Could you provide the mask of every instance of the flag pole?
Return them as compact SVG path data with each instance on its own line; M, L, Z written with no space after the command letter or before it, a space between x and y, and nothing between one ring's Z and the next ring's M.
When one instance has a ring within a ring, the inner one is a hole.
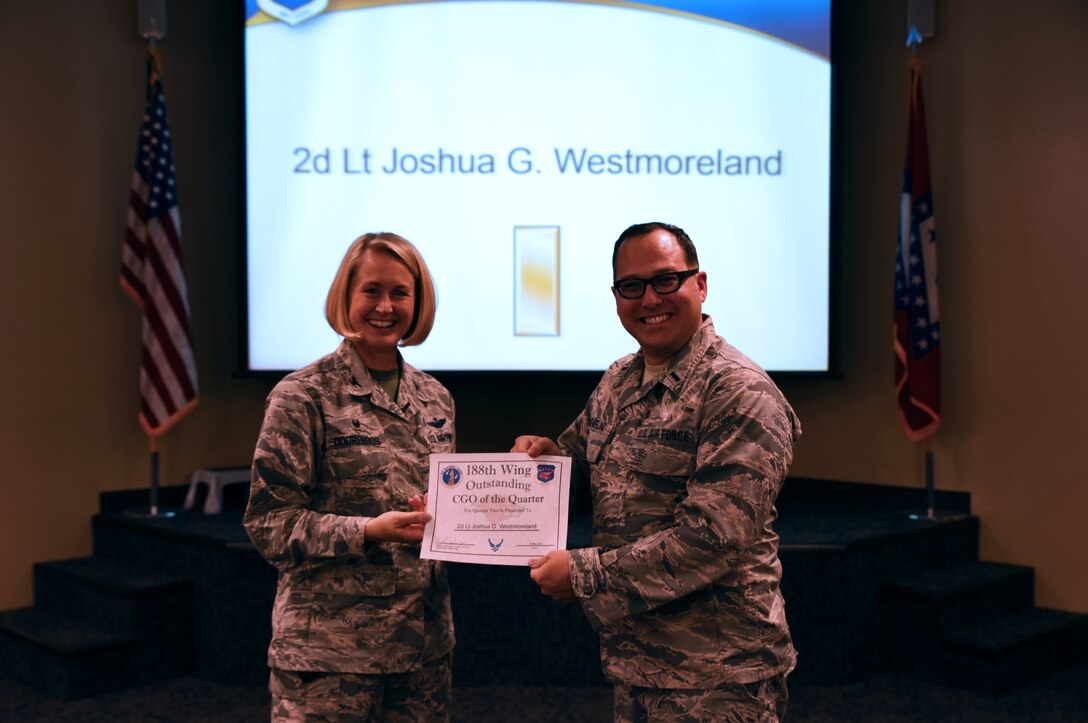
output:
M896 273L896 309L893 333L896 356L896 388L900 412L909 439L925 442L923 449L925 500L925 510L908 511L907 516L913 520L935 522L966 517L963 513L938 510L935 485L935 466L931 438L940 426L940 337L937 274L936 234L933 222L928 154L921 84L921 60L916 54L926 35L912 22L909 26L906 45L910 50L910 87L908 99L908 140L901 201Z
M157 449L157 445L154 438L151 440L150 457L150 484L149 517L157 517L159 514L158 500L159 484L159 453Z
M159 454L156 437L151 437L149 455L150 473L149 503L147 508L138 508L123 511L126 516L147 519L175 518L178 514L178 509L160 507L159 500Z
M147 84L145 88L145 110L138 141L121 262L120 284L143 314L139 422L149 437L150 463L150 495L148 508L125 511L127 515L148 518L170 518L179 513L159 506L159 452L156 440L196 406L198 391L195 357L193 350L188 299L181 252L181 232L173 158L173 141L167 120L157 44L165 35L165 3L160 0L140 0L138 7L138 29L146 44Z
M927 496L927 517L931 520L935 519L937 515L936 510L936 496L934 475L933 454L928 438L925 444L925 481Z
M931 522L938 522L962 519L966 517L965 513L953 510L942 510L938 508L935 484L935 473L934 456L930 440L926 438L924 446L924 468L926 505L924 510L907 511L907 515L911 520Z

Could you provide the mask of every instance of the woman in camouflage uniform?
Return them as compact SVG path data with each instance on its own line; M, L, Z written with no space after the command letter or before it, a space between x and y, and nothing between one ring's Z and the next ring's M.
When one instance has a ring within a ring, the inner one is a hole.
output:
M430 273L415 246L393 233L365 234L353 242L340 265L326 301L326 318L343 340L336 351L285 377L270 393L254 458L251 492L243 524L257 549L279 572L269 653L272 720L346 721L448 720L451 651L454 643L448 584L442 562L419 559L418 544L429 516L423 511L430 453L454 452L454 406L450 394L439 382L404 362L397 347L422 343L430 333L435 313L435 291Z

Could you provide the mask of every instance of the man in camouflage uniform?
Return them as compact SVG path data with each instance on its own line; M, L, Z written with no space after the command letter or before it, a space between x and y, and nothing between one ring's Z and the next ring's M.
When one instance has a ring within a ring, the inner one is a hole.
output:
M640 344L640 351L612 364L576 421L554 442L544 437L519 436L512 451L570 455L581 477L591 479L594 547L554 552L530 563L532 576L544 593L558 600L577 599L600 638L603 670L615 687L616 721L779 721L787 701L785 678L796 662L781 595L775 501L792 460L792 447L802 431L790 405L762 369L716 334L710 318L700 313L708 285L689 237L678 227L654 223L631 226L617 240L613 257L617 312L624 326Z
M279 570L268 657L273 721L447 721L451 678L450 657L454 642L449 588L443 563L420 559L418 544L427 515L422 509L431 453L454 452L454 405L450 394L438 381L403 361L395 347L401 331L417 340L426 337L430 323L420 332L414 323L422 314L409 289L394 287L397 301L383 300L382 279L357 290L372 254L405 253L432 283L417 253L404 239L390 234L361 236L348 252L331 292L327 315L339 333L364 339L345 339L336 351L285 377L270 393L254 457L251 491L243 523L258 552ZM396 373L369 368L364 359L375 358L376 348ZM386 320L361 334L353 334L366 323L364 317ZM423 303L424 317L434 319L432 293ZM347 298L360 299L361 313L346 311Z

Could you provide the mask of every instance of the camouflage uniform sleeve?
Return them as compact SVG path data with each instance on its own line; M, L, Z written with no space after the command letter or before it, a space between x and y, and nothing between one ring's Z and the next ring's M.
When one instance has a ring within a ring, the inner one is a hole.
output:
M350 557L363 557L363 529L370 518L322 513L310 509L310 499L318 480L320 461L317 456L324 434L324 426L319 406L303 384L297 381L280 382L269 396L253 462L250 496L244 516L244 525L258 552L277 569L306 569Z
M571 584L594 629L661 607L721 579L731 571L739 554L759 541L774 511L774 503L792 461L793 439L801 433L795 418L773 383L759 376L746 374L738 381L720 381L710 389L703 403L694 472L686 484L686 494L674 511L674 519L665 527L631 543L610 549L589 548L570 552Z
M570 519L591 514L590 472L586 457L587 417L585 410L579 416L560 436L556 441L561 454L572 457L568 514Z

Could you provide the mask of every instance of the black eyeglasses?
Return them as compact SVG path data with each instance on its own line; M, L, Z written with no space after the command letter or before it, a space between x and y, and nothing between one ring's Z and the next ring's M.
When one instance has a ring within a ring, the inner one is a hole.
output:
M685 280L699 273L699 268L684 271L663 273L650 278L627 278L616 281L612 286L621 297L629 299L641 298L644 294L648 284L652 286L655 292L659 294L669 294L678 291Z

